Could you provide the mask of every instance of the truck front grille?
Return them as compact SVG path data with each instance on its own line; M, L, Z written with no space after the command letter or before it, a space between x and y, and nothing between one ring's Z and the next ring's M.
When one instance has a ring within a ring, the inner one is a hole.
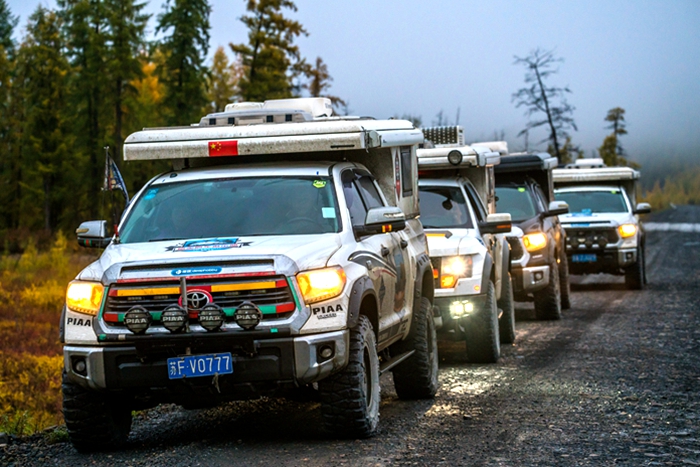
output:
M227 320L231 321L236 308L246 301L251 302L261 309L264 320L276 320L288 318L296 310L296 304L287 280L284 276L267 276L251 278L212 280L191 280L187 282L189 316L193 324L197 322L199 309L211 302L221 307L227 315ZM127 285L119 284L110 288L107 297L103 316L107 324L113 326L122 326L123 316L128 310L137 305L143 307L151 313L155 323L159 323L161 312L169 305L182 305L179 283L155 284L131 283Z
M604 249L607 245L619 242L619 236L616 228L612 227L581 228L579 227L566 227L567 238L566 243L567 250L586 249Z

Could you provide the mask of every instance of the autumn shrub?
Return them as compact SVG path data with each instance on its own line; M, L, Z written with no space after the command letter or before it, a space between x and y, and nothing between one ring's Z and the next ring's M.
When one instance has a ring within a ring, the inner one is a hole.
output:
M68 244L65 236L59 233L47 247L29 237L21 254L6 254L0 257L0 431L21 435L28 434L62 422L60 410L60 380L63 365L61 347L58 341L58 328L67 283L84 267L97 257L87 255Z

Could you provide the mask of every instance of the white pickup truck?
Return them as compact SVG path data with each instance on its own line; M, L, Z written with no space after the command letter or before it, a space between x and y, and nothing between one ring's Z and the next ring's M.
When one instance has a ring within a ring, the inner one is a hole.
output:
M435 282L435 296L436 314L441 325L439 336L446 339L466 341L466 356L471 362L492 363L499 359L501 343L512 343L515 338L515 324L508 244L503 234L511 229L510 214L495 214L494 166L500 162L500 151L506 151L505 143L485 143L469 146L464 144L461 126L423 129L429 147L418 150L420 202L421 219L427 235Z
M380 406L379 374L391 370L397 395L405 399L433 397L437 389L437 350L433 308L433 276L419 215L416 150L424 135L408 121L332 116L329 100L308 98L228 105L225 112L205 116L196 126L149 129L128 136L123 147L125 161L171 159L175 168L148 181L127 207L116 233L107 235L105 221L84 222L78 230L81 245L106 247L100 258L82 271L68 287L61 328L64 356L63 409L70 440L81 451L115 447L125 441L130 430L132 410L169 402L189 407L207 406L224 401L274 395L317 383L324 426L333 436L366 437L376 433Z
M651 209L649 203L636 203L636 184L640 176L640 172L628 167L606 167L601 159L580 159L564 168L553 171L556 198L569 204L569 213L559 217L567 235L566 250L571 274L607 273L625 276L626 286L631 289L642 289L646 282L645 259L645 233L638 214L650 213Z

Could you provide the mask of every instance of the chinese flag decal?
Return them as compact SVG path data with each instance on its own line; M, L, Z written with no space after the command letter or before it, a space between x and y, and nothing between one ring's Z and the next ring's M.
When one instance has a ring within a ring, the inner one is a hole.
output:
M230 156L238 156L238 140L233 140L231 141L210 141L208 144L208 153L209 157Z

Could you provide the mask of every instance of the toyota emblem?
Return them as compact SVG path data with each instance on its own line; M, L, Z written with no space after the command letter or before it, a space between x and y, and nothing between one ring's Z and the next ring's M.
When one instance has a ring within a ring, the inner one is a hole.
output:
M186 293L187 301L187 308L192 311L198 311L213 301L211 294L206 291L200 290L191 290ZM182 306L182 299L180 296L178 303Z

